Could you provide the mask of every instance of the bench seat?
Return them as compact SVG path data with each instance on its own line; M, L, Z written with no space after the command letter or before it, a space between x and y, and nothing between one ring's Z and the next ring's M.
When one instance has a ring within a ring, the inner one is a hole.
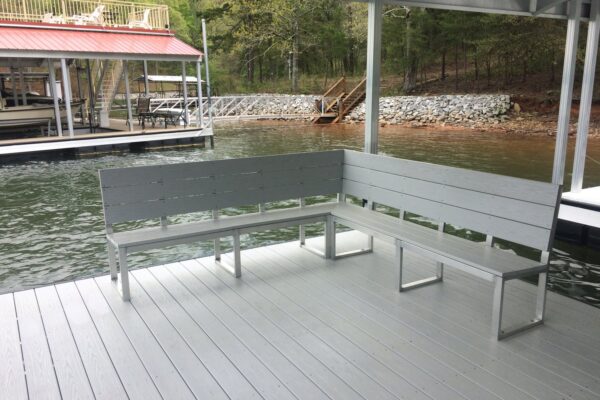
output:
M463 270L468 268L470 273L491 281L494 275L507 280L546 271L548 265L485 244L471 241L406 221L381 213L377 213L365 208L345 203L339 203L332 212L336 222L371 235L400 241L403 248Z
M272 210L267 212L247 214L197 222L167 225L163 227L144 228L135 230L118 232L107 235L108 241L118 249L126 248L128 252L142 251L162 247L227 236L231 236L236 232L241 234L263 230L280 228L298 224L306 224L324 221L336 205L334 202L296 208Z

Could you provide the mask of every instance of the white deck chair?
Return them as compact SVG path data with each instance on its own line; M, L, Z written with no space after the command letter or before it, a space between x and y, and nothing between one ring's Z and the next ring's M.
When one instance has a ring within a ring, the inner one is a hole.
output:
M150 9L145 9L143 13L142 19L140 20L135 19L136 14L132 13L128 24L129 28L137 28L152 29L152 27L149 22Z
M88 14L75 15L69 18L68 17L68 21L73 23L76 25L104 25L104 20L103 13L106 5L99 5L92 13Z
M43 23L60 24L64 24L66 21L64 17L60 15L55 16L53 13L47 13L43 15L42 20Z

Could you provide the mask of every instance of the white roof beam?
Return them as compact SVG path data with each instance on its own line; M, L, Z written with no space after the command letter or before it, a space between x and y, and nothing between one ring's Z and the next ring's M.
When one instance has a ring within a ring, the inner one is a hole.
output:
M462 11L516 15L566 19L568 14L567 7L567 3L571 0L384 0L385 3L416 7ZM584 0L581 15L581 20L587 20L589 16L590 4L592 0ZM353 1L365 2L369 0L355 0Z

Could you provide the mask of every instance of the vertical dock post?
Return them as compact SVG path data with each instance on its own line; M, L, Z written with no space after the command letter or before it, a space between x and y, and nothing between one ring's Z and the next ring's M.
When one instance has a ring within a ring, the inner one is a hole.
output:
M63 91L64 103L66 108L66 112L68 131L70 137L74 137L73 122L73 117L71 107L71 90L69 70L68 69L65 58L61 58L61 68L63 83Z
M211 97L210 74L209 70L208 49L206 29L206 24L205 19L202 19L202 30L204 57L205 66L206 86L207 99L208 115L209 123L208 121L208 126L212 129L213 120L212 122Z
M145 96L149 96L149 84L148 71L148 67L147 60L144 60L143 63L144 83L144 90Z
M577 48L582 4L582 0L573 0L568 3L569 10L568 14L567 35L566 39L562 82L561 91L558 123L553 168L552 183L558 184L562 184L564 180L566 158L570 116L572 100L576 62Z
M130 92L130 87L128 73L128 61L123 61L124 65L123 72L123 77L125 85L126 94L127 116L127 124L129 128L129 131L133 131L133 125L132 110L130 98L131 93Z
M47 60L49 72L49 80L50 92L53 98L54 109L55 115L55 120L58 137L62 137L63 135L60 108L57 90L56 85L56 77L55 73L54 62L51 58Z
M198 96L197 103L197 124L199 128L203 129L203 107L202 100L203 102L202 96L201 73L201 63L196 61L197 88L197 98Z
M25 84L24 73L23 68L19 68L19 79L22 101L23 105L27 105L27 99L26 92L27 92Z
M182 63L182 80L183 100L183 104L184 102L183 109L184 123L184 127L187 127L188 123L189 116L188 113L188 93L187 78L186 63L184 60Z
M378 153L378 128L380 80L381 48L383 8L383 2L379 0L371 0L368 4L368 26L367 49L367 75L365 109L366 110L365 133L365 152L376 154Z
M591 107L593 98L594 87L600 30L600 5L598 1L593 1L591 5L586 47L586 52L582 84L579 112L573 170L571 185L571 191L576 192L581 191L583 186L583 179L585 166Z

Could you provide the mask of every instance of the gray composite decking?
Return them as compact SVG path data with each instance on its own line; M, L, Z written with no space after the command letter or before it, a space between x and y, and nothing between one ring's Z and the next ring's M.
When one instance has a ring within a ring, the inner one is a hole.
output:
M443 283L403 293L395 292L395 272L392 246L375 241L375 253L332 261L323 259L298 247L297 241L242 251L243 275L238 280L206 258L133 271L131 281L132 303L123 302L108 276L69 282L0 296L0 398L13 399L161 399L447 399L600 399L600 310L553 293L548 294L547 324L500 342L491 339L492 284L448 268ZM527 283L512 280L507 287L506 314L508 319L534 312L535 289ZM408 278L428 276L435 264L407 253L405 261ZM358 246L365 237L353 232L338 235L338 248Z

